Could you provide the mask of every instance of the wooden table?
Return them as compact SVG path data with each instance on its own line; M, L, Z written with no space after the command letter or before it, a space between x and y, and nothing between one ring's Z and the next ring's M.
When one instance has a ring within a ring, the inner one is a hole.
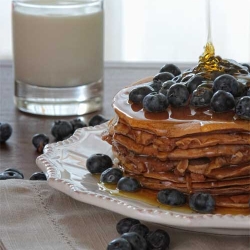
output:
M77 117L60 117L38 116L25 113L18 110L16 108L13 101L14 89L14 83L12 61L8 61L6 62L0 62L0 122L7 122L12 126L13 130L12 136L10 138L6 143L0 145L0 173L7 168L16 168L22 171L26 179L29 179L34 172L40 171L35 163L35 159L39 155L32 144L32 138L35 133L46 133L50 138L50 142L55 141L51 133L51 128L54 121L60 119L69 120ZM105 67L104 88L104 96L103 109L98 112L88 114L81 117L87 122L93 116L98 113L109 119L113 116L114 112L111 106L113 96L123 87L146 76L153 75L157 73L162 64L149 64L127 63L106 63Z

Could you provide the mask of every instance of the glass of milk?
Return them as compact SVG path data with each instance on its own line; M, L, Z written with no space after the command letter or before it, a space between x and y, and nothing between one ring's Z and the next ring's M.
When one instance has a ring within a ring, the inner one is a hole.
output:
M103 0L13 0L12 13L13 41L14 68L15 88L15 103L18 109L32 114L56 116L81 115L99 110L102 106L103 86L103 73L104 21Z

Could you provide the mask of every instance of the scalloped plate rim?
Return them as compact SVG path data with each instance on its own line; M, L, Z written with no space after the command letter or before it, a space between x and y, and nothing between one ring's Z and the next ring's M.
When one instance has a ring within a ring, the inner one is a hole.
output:
M99 137L107 127L108 121L106 123L92 127L86 127L79 129L69 138L63 141L47 144L43 154L37 157L36 163L39 168L46 173L48 184L52 187L68 195L74 199L118 213L127 216L133 217L142 220L175 227L183 228L187 230L212 233L243 235L249 235L250 229L250 215L210 214L200 214L196 213L188 214L156 208L152 207L153 208L143 207L145 203L141 202L135 205L136 201L121 197L112 195L106 192L102 194L93 192L92 190L83 191L76 187L74 181L67 179L61 179L60 171L57 166L50 161L52 156L56 156L62 147L68 148L75 143L81 143L83 136L89 133L96 133ZM216 232L218 228L219 232Z

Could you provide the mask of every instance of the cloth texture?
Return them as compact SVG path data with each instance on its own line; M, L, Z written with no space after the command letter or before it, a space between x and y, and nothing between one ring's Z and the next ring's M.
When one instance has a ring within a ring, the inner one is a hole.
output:
M75 200L61 192L50 187L46 181L14 180L1 180L0 185L0 250L70 250L74 249L87 250L106 250L108 242L120 236L116 231L116 225L118 221L125 217L116 213ZM250 249L250 236L234 236L192 232L140 221L148 226L151 230L159 228L166 230L169 234L171 239L170 250L211 250L209 249L245 250Z

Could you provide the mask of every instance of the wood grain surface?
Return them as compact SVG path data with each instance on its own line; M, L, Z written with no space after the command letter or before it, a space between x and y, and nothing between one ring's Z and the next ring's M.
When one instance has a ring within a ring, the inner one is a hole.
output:
M12 62L0 62L0 122L7 122L12 126L13 132L9 140L5 143L0 144L0 172L1 172L8 168L16 168L23 172L25 179L29 179L34 172L39 172L40 170L36 165L35 160L39 155L32 144L32 136L38 133L44 133L48 135L51 143L55 141L51 133L51 128L54 121L59 120L70 120L78 117L53 117L32 115L19 111L15 106L13 101L14 91L14 80ZM103 109L97 112L81 116L84 121L88 123L89 119L96 114L102 114L105 118L110 119L114 114L114 112L111 105L113 97L120 89L144 77L156 74L162 64L158 64L116 63L107 63L105 67L104 86L104 94Z

